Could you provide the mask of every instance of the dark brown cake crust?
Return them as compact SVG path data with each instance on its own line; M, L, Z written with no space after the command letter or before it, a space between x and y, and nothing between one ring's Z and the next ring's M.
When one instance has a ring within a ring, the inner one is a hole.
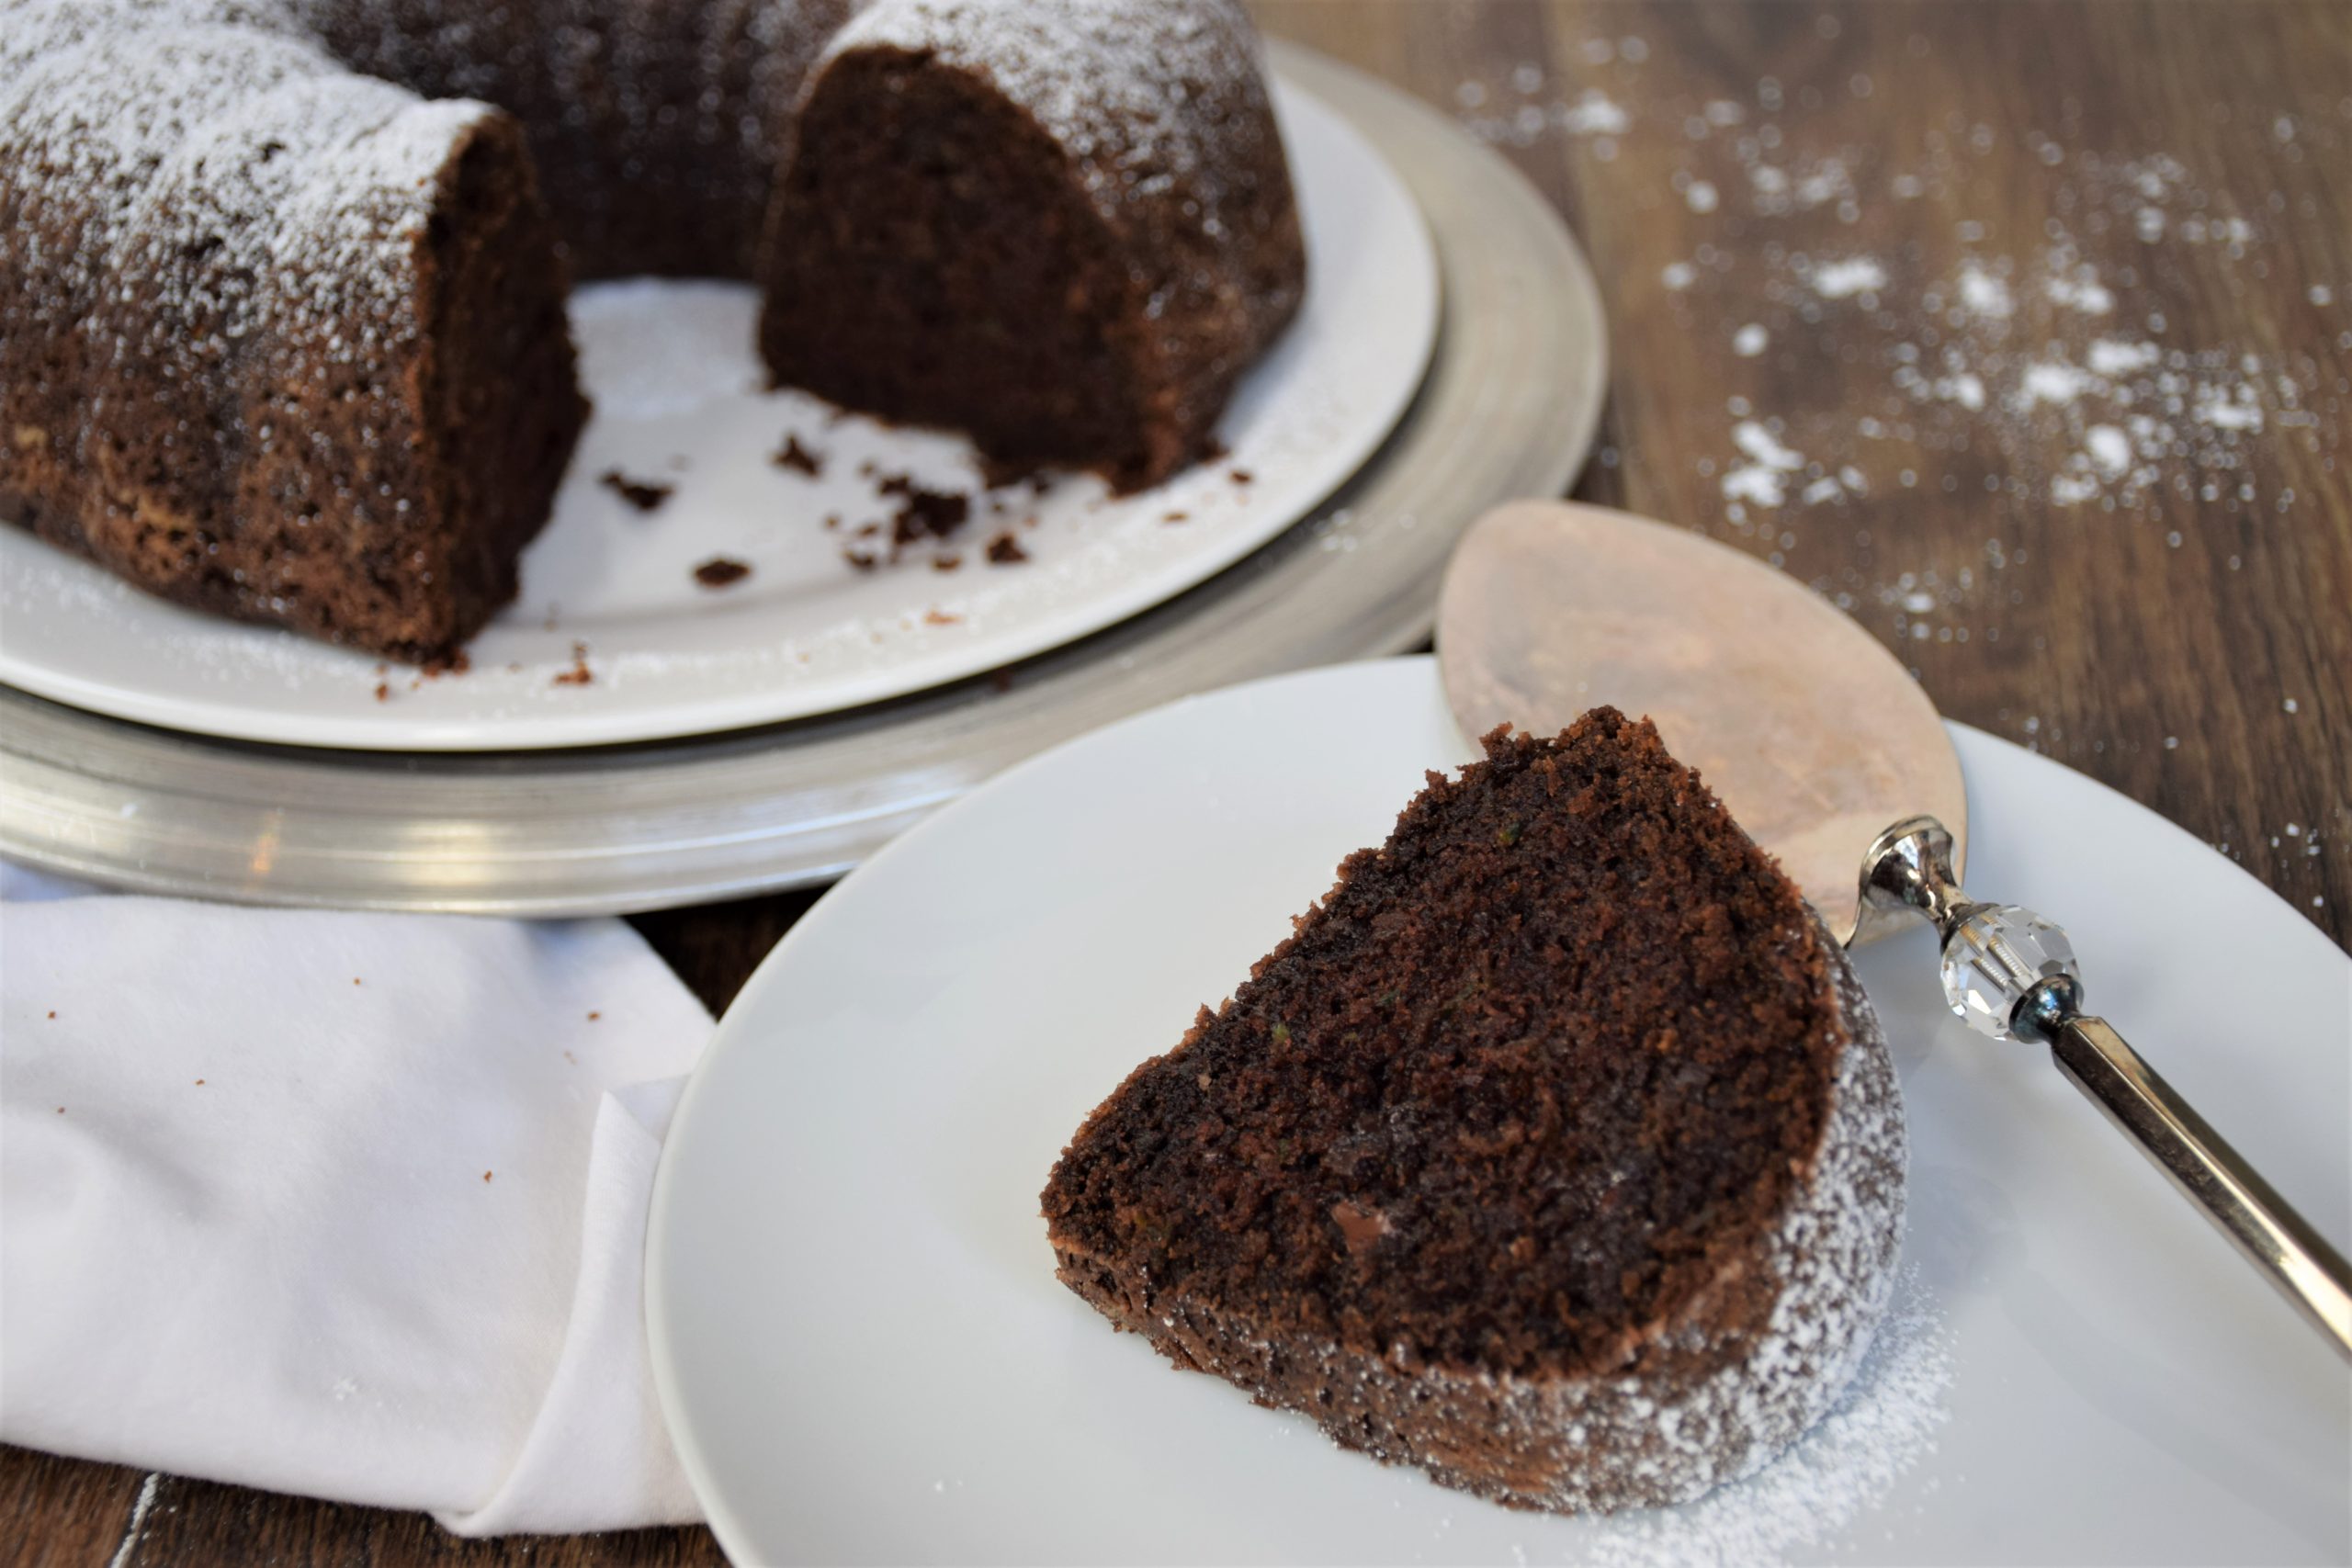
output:
M1498 734L1457 783L1434 776L1383 848L1350 857L1333 891L1171 1054L1145 1064L1086 1122L1054 1172L1043 1201L1062 1280L1119 1325L1144 1333L1177 1364L1228 1377L1262 1402L1310 1415L1339 1440L1507 1503L1575 1510L1679 1500L1764 1461L1818 1415L1859 1359L1888 1287L1901 1210L1901 1127L1891 1063L1844 960L1787 881L1642 724L1602 709L1554 742Z

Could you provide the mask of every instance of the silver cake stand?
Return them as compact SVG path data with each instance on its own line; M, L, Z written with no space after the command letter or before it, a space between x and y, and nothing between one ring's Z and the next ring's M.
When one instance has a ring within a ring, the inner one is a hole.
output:
M547 916L632 911L817 883L834 877L933 810L1006 766L1114 719L1183 695L1274 672L1406 650L1429 637L1444 562L1466 525L1501 499L1561 494L1589 451L1605 387L1605 326L1589 267L1552 209L1520 175L1418 100L1298 47L1273 45L1276 70L1344 115L1388 159L1423 209L1438 249L1445 295L1438 347L1415 403L1390 441L1342 491L1278 539L1209 581L1125 623L986 677L824 717L692 739L574 750L401 756L260 745L190 736L98 716L0 686L0 852L41 866L140 890L254 903Z

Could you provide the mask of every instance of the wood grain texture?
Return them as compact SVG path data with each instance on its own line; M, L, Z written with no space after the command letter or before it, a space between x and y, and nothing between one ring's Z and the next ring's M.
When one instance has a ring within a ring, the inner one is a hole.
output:
M1576 493L1694 527L1777 563L1841 603L1911 666L1943 712L2058 757L2220 845L2344 945L2352 931L2352 481L2343 450L2352 390L2352 32L2340 4L1725 4L1261 0L1265 28L1375 72L1463 118L1566 212L1595 261L1612 321L1612 388L1601 453ZM460 1543L423 1518L162 1478L132 1532L144 1476L12 1450L0 1454L0 1565L124 1562L673 1564L718 1561L705 1530ZM637 923L709 1006L721 1007L810 899L791 896L646 918Z
M1405 84L1477 128L1566 211L1597 265L1612 323L1612 385L1600 456L1576 493L1695 528L1766 558L1839 600L1913 668L1944 713L2052 755L2154 808L2235 858L2341 943L2352 942L2352 483L2344 449L2352 367L2352 220L2342 175L2352 143L2352 33L2339 6L2278 5L1513 5L1357 6L1269 0L1264 25ZM1735 435L1751 421L1797 468L1769 468L1780 505L1726 496L1726 477L1758 466ZM1828 264L1874 263L1882 286L1833 298L1806 283Z

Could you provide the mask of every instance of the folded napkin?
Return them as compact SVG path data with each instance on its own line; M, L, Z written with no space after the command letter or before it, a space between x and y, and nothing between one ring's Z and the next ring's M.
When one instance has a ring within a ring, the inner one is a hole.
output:
M71 1455L363 1504L428 1510L459 1534L609 1529L699 1517L665 1434L650 1376L642 1317L642 1251L653 1169L679 1087L712 1028L706 1011L621 921L540 922L251 909L152 897L101 896L14 867L0 867L0 1439Z

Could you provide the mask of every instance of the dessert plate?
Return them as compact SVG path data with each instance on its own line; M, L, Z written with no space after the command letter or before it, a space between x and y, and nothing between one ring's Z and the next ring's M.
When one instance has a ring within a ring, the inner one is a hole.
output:
M652 1207L648 1298L654 1365L673 1439L723 1545L740 1562L2342 1562L2352 1551L2352 1376L2033 1053L2009 1055L1945 1013L1921 929L1858 955L1905 1076L1913 1155L1905 1287L1850 1396L1799 1449L1758 1476L1686 1508L1588 1520L1510 1512L1338 1450L1304 1420L1262 1410L1212 1378L1177 1375L1138 1338L1118 1335L1056 1281L1036 1196L1066 1137L1140 1058L1167 1049L1325 889L1341 855L1382 837L1427 770L1467 760L1429 659L1338 666L1183 701L1092 733L1004 773L886 848L817 905L763 966L722 1022L671 1128ZM2133 1005L2130 1024L2173 1079L2339 1246L2352 1224L2343 1111L2352 1089L2352 962L2255 879L2161 818L2059 764L1956 725L1976 844L1971 877L2067 915L2087 969Z
M1439 270L1419 210L1395 172L1340 113L1278 76L1275 96L1299 195L1311 276L1301 316L1240 386L1217 432L1227 453L1138 495L1114 499L1091 476L988 490L967 442L842 414L806 394L766 391L752 345L757 295L748 285L639 280L584 288L572 300L583 378L597 406L545 531L523 558L521 596L469 646L466 672L435 679L268 628L241 626L163 603L15 529L0 528L0 682L118 717L243 740L401 750L511 750L649 740L800 717L901 695L1003 665L1103 628L1194 585L1281 534L1353 475L1396 425L1429 365L1440 312ZM898 516L920 522L899 480L969 508L954 534L892 547ZM779 464L788 437L808 461Z

